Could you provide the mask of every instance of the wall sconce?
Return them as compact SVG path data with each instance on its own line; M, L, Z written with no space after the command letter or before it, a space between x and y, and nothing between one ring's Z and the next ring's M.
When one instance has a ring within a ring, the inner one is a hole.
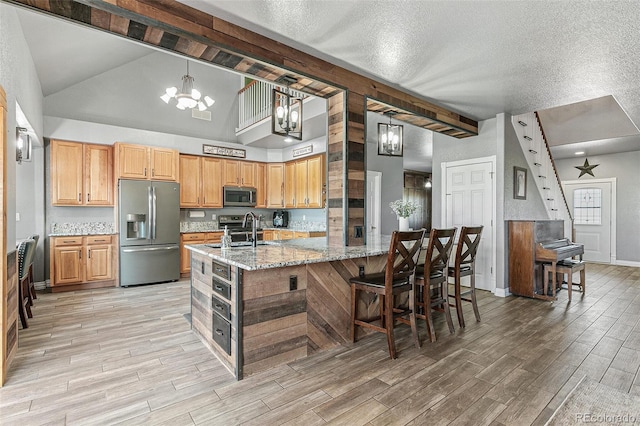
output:
M285 136L284 142L292 142L293 139L302 140L302 98L297 98L292 96L289 88L290 84L297 82L296 78L289 76L282 76L277 83L285 83L286 87L283 92L277 89L273 89L272 122L272 133L278 135Z
M23 161L31 161L31 142L30 137L28 133L28 129L21 127L16 127L16 160L18 164L22 164Z
M389 116L389 123L378 123L378 155L397 156L403 156L403 125L393 125L391 122L391 118L397 113L391 111L384 114Z
M430 189L432 186L431 178L430 177L426 179L425 184L425 188L426 188Z

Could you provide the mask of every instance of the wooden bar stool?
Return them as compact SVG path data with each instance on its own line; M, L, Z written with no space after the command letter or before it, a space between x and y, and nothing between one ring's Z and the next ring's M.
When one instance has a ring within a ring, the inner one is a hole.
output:
M415 311L414 279L417 262L426 230L406 232L393 231L385 268L383 272L350 278L351 290L351 333L352 342L356 342L356 325L378 331L386 334L390 358L396 358L396 351L393 331L396 320L411 325L411 327L416 347L420 348ZM364 292L376 294L379 298L380 316L369 320L358 319L357 311L358 297L358 292ZM405 292L409 292L408 307L394 306L394 296Z
M449 229L431 229L424 265L418 267L416 271L417 306L421 308L416 317L425 319L428 335L431 342L435 342L436 338L435 330L433 325L432 310L443 311L451 334L455 333L449 307L448 296L448 275L447 271L449 258L453 245L456 228Z
M454 266L448 268L448 276L454 278L454 286L455 290L454 294L448 296L455 299L455 305L460 328L465 327L462 306L462 301L470 302L473 308L476 320L480 323L480 316L477 304L475 288L475 261L483 226L473 227L465 227L463 226L459 237ZM470 276L470 289L462 294L461 287L461 277Z
M585 292L586 278L585 261L579 260L566 259L557 263L555 269L556 274L560 274L562 275L567 274L567 282L568 300L570 303L572 296L572 288L574 285L578 285L584 297ZM545 278L547 278L549 273L553 273L552 265L548 264L544 264L544 270ZM573 272L580 272L580 283L573 283Z

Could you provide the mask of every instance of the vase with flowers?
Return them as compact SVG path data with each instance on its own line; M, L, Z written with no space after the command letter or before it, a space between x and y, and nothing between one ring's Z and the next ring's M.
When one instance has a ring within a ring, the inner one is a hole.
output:
M418 209L419 205L412 201L397 200L390 203L389 206L397 216L399 221L399 231L409 231L409 222L408 217L412 214Z

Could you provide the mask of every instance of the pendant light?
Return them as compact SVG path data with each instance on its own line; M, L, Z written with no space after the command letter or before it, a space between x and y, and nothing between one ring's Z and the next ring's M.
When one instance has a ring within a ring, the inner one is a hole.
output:
M176 107L181 110L190 109L197 107L199 111L204 111L213 105L215 101L207 95L202 98L202 94L198 90L193 88L194 78L189 73L189 61L187 61L187 73L182 78L182 89L179 93L177 87L171 87L166 89L165 94L160 97L165 103L169 104L172 98L176 100Z

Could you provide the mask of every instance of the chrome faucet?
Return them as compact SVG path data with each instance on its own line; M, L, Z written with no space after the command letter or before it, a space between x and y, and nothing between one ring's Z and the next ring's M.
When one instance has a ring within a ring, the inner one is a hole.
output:
M247 218L247 217L251 217L252 219L252 245L253 247L257 247L257 230L259 218L256 214L250 211L245 214L242 225L244 229L245 226L246 228Z

